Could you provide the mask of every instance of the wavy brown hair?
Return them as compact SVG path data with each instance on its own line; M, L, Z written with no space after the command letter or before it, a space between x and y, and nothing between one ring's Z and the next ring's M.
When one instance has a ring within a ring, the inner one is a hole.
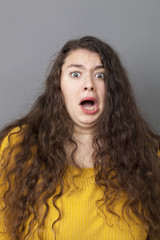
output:
M103 203L109 211L112 211L112 204L119 194L124 192L127 197L122 210L130 213L130 209L144 224L148 230L148 235L151 239L160 240L160 162L157 153L160 146L160 137L151 128L143 118L135 102L134 95L129 82L127 74L116 52L107 44L97 38L88 36L79 39L68 41L61 50L55 59L51 70L46 80L45 88L43 93L36 101L29 113L22 118L10 124L1 131L0 136L0 141L3 142L4 138L8 135L8 145L3 151L1 158L3 160L2 164L4 181L8 186L3 195L4 208L0 211L5 211L7 223L7 230L13 240L26 239L29 234L36 223L40 221L39 227L43 226L44 222L49 210L47 199L54 195L52 202L57 209L56 200L62 196L63 192L63 177L67 169L68 163L64 147L66 143L70 143L74 148L72 155L72 160L75 161L74 157L77 147L77 145L73 138L73 123L66 109L60 86L60 79L62 66L66 58L70 52L79 49L86 49L93 52L98 53L106 71L105 81L106 89L106 100L105 109L98 123L96 135L94 136L93 145L95 151L93 155L93 161L95 172L95 180L97 185L105 187ZM40 220L40 209L43 204L46 208L41 221ZM28 228L28 233L24 234L26 221L29 221ZM56 190L59 184L61 190L56 194ZM62 214L58 208L59 214L58 222ZM12 141L18 135L18 140ZM18 130L12 131L16 126Z

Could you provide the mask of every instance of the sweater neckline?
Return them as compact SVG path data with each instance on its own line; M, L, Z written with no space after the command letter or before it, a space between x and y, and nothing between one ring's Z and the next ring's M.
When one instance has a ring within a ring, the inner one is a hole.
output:
M81 168L83 172L84 171L91 171L92 169L92 172L94 168L92 167L88 167L90 168ZM69 168L75 169L79 169L75 166L70 164L69 165L68 164Z
M80 169L75 166L71 165L68 165L67 173L67 177L72 178L73 175L78 175L76 179L75 177L75 181L77 181L79 185L81 181L81 185L85 184L86 183L93 183L95 179L95 174L94 169L93 167L89 168L82 168Z

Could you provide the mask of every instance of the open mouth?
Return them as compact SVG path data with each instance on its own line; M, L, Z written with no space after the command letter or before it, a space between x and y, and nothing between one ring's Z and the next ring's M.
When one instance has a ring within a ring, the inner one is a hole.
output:
M95 102L92 100L85 100L80 103L82 107L88 110L93 110L95 105Z
M80 106L83 112L87 114L95 114L98 110L97 100L93 97L86 97L82 99L81 98L80 105Z

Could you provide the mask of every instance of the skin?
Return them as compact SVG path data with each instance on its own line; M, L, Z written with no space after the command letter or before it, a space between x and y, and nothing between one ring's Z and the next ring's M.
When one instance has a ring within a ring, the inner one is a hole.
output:
M94 132L96 127L96 124L104 109L104 102L106 91L105 89L104 76L103 77L105 71L101 62L100 58L98 54L84 49L79 49L71 52L67 57L62 67L61 81L61 89L64 97L67 110L70 116L74 123L75 128L75 132L82 132L90 134ZM79 105L80 100L85 97L92 97L96 98L98 105L98 109L97 113L93 114L87 114L83 112ZM77 65L79 66L72 66Z
M101 62L100 58L98 54L84 49L76 49L78 50L71 51L67 57L62 67L61 79L60 80L61 86L61 90L63 94L65 102L66 107L69 114L74 123L74 132L73 136L77 143L78 147L75 158L77 163L84 168L93 167L92 158L93 149L92 146L92 141L98 119L99 119L104 109L104 102L106 93L104 79L104 73L105 71ZM98 111L93 114L87 114L83 112L79 104L81 99L85 97L92 97L96 98L98 106ZM67 144L66 151L69 156L72 150Z

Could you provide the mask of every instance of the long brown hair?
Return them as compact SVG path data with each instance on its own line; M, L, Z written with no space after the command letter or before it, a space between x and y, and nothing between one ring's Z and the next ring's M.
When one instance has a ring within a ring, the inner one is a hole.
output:
M148 231L150 238L156 240L160 238L160 163L157 153L160 146L160 138L151 128L143 118L135 102L134 95L129 82L127 74L117 54L109 45L94 37L87 36L79 39L68 41L61 50L54 61L53 66L47 78L45 88L43 94L39 96L29 113L22 118L10 124L1 131L0 136L1 143L7 135L8 141L8 145L2 152L3 163L2 164L4 179L8 186L3 195L4 207L5 214L7 221L7 229L12 239L18 240L24 238L25 222L33 215L28 225L28 231L31 232L32 228L40 219L40 209L42 205L47 206L40 225L44 226L44 222L49 210L47 202L48 198L54 195L53 204L56 208L56 199L61 197L63 193L63 177L68 166L68 162L64 146L67 141L74 146L72 157L74 162L74 154L77 148L77 144L73 139L73 123L66 109L60 86L61 69L65 59L71 51L82 48L94 52L98 53L106 71L105 81L106 87L106 100L105 109L98 123L97 132L93 141L93 146L95 150L93 156L94 168L96 173L95 178L97 185L104 187L104 203L110 212L112 204L120 192L125 192L127 198L122 210L129 209L148 227ZM60 192L55 195L58 184L60 185ZM58 208L60 218L61 213ZM18 139L14 141L17 135Z

